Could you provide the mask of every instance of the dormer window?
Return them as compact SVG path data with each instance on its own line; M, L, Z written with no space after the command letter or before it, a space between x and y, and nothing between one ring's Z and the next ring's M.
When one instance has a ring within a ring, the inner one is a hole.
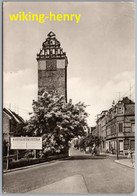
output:
M123 107L121 105L117 107L117 112L118 114L122 114L123 112Z

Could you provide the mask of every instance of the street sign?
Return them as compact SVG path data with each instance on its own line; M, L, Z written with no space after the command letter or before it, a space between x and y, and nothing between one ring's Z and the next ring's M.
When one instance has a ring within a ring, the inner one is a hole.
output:
M29 150L33 150L33 149L37 150L41 150L42 148L42 137L11 137L10 142L11 140L11 145L10 149L17 150L27 150L25 149Z

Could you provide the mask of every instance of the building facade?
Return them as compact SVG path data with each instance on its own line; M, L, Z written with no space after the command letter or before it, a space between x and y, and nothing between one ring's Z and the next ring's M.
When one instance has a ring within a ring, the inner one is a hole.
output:
M106 135L106 115L108 111L104 110L106 111L102 111L102 113L96 117L98 117L96 124L97 122L96 129L96 136L100 137L101 138L100 151L103 152L105 151L105 147Z
M3 108L3 155L5 156L7 153L7 144L11 143L10 142L10 136L18 136L19 134L19 137L21 132L22 134L23 127L25 123L25 122L22 117L21 117L17 114L9 109Z
M100 151L102 152L106 152L123 154L127 154L129 149L134 150L135 148L135 103L128 98L129 97L125 97L120 102L119 100L117 104L112 106L108 111L104 111L102 112L97 120L96 125L96 131L101 139Z
M57 91L59 95L64 95L67 102L67 70L68 60L66 54L61 47L61 46L60 42L56 39L56 35L52 32L50 32L45 42L43 42L42 47L42 48L38 54L37 53L38 69L38 90L44 89L49 92L55 90Z

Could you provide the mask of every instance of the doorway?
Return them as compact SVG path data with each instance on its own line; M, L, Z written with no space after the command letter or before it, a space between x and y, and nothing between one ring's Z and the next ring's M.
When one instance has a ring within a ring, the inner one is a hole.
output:
M122 152L123 152L123 140L119 140L119 151Z

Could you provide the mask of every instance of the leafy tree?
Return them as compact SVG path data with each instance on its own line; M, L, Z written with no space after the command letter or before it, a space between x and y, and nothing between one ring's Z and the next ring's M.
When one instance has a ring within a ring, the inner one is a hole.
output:
M4 139L3 140L3 156L6 156L7 154L7 146L8 142Z
M101 141L101 137L95 136L91 134L90 134L85 138L85 142L87 146L93 146L93 144L96 144L94 145L98 147L100 145Z
M58 92L53 91L49 93L43 90L42 89L39 93L38 97L38 101L33 101L33 112L27 126L25 127L26 133L29 136L42 136L43 140L43 153L46 154L49 152L55 153L56 152L60 152L67 148L68 148L68 142L72 140L72 139L76 137L85 135L85 129L87 125L86 119L88 115L85 111L86 106L85 104L80 102L74 105L70 99L68 103L65 102L65 100L64 96L60 96L56 93Z
M26 134L24 128L27 124L25 121L24 123L20 123L16 124L16 128L13 134L15 138L16 137L25 136Z
M83 138L81 139L79 147L86 149L84 148L88 147L92 147L94 144L96 147L100 147L99 146L101 142L102 138L97 136L92 135L92 133L89 134Z

